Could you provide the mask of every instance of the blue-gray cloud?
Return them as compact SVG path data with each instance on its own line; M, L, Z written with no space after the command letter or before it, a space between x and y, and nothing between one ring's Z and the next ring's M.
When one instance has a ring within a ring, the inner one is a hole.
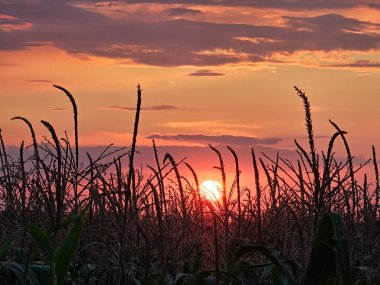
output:
M168 135L154 134L146 137L152 139L163 140L192 142L208 144L213 144L232 145L241 146L264 145L273 145L278 143L283 139L279 138L260 138L244 136L224 135L214 135L192 134L186 134Z
M192 76L221 76L225 75L224 73L214 72L210 70L198 70L194 72L193 72L187 75Z
M191 15L198 15L202 13L200 10L187 8L183 8L179 7L180 8L173 8L166 10L167 13L172 16L176 16Z

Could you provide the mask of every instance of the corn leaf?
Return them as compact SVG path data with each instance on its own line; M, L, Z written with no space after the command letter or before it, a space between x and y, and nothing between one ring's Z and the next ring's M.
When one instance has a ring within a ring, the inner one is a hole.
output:
M336 214L327 213L323 215L312 249L311 256L304 281L304 285L316 285L335 284L337 273L337 258L335 244L335 234L340 225L340 216Z
M63 284L64 279L69 267L69 266L73 259L79 243L81 230L83 219L83 214L73 218L74 222L74 225L62 243L56 251L54 257L54 261L56 269L57 283L58 285Z
M23 229L20 229L15 232L2 244L1 243L0 250L0 259L4 254L9 248L13 241L22 230Z
M297 283L291 273L281 261L275 256L266 248L262 246L241 245L238 249L236 254L235 255L233 263L230 266L230 268L228 272L229 274L225 280L224 283L225 285L229 284L231 275L233 269L233 265L244 255L252 253L259 252L263 255L270 261L271 261L278 271L278 273L286 279L288 285L297 285Z
M41 228L34 224L31 224L26 227L33 238L38 247L48 260L51 261L54 255L54 250L49 238L45 231L41 229Z
M33 270L29 268L26 274L25 273L25 266L21 264L14 262L2 262L1 265L2 269L9 273L10 274L21 284L34 285L38 285L40 284Z
M51 283L51 267L49 264L35 263L36 264L31 264L29 267L33 270L39 282L39 285L50 285Z

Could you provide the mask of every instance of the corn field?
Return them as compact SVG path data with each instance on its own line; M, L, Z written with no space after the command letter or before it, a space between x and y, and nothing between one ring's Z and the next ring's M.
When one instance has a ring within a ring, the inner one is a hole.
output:
M304 107L307 142L305 146L294 140L298 160L291 161L280 156L272 157L257 153L251 147L252 185L241 185L239 159L233 147L227 147L234 160L235 173L227 173L221 151L222 146L209 146L214 155L222 184L221 199L212 202L200 195L200 186L196 170L182 157L174 157L169 153L161 153L153 140L154 164L140 170L135 164L137 141L143 96L139 85L137 91L133 138L128 147L117 148L107 147L97 156L88 155L86 160L79 160L80 152L78 122L80 114L73 96L66 88L54 85L56 91L67 97L73 113L74 141L57 133L48 121L40 121L50 134L40 142L28 118L15 114L13 120L28 129L30 137L21 142L18 156L9 155L5 138L0 135L0 284L199 284L305 284L380 284L380 186L375 146L372 147L372 158L358 167L355 163L344 131L334 122L330 121L334 133L322 152L316 148L311 104L305 93L295 86L295 92ZM342 141L347 155L344 159L335 157L335 144ZM373 166L374 181L368 181L363 166ZM226 185L226 175L234 177L232 185ZM184 172L192 174L186 178Z

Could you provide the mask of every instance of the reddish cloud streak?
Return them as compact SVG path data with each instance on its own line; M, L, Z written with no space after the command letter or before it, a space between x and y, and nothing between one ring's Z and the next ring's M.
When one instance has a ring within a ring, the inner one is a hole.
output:
M157 106L152 106L142 107L141 110L146 111L153 111L172 110L178 110L183 109L177 106L171 105L155 105ZM135 112L136 110L137 109L133 107L119 106L106 106L102 108L104 109L108 109L126 111L130 111Z

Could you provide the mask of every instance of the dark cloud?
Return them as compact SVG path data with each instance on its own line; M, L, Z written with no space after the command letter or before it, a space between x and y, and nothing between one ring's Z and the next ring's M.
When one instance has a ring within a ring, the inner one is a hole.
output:
M149 139L157 139L175 141L181 141L202 143L209 144L235 145L240 146L263 145L271 145L276 144L283 139L277 138L259 138L243 136L223 135L216 136L212 135L192 134L188 135L186 134L170 135L166 135L154 134L146 137Z
M330 1L322 0L294 0L290 1L278 0L233 0L235 1L227 0L181 0L183 1L175 0L164 0L160 1L156 0L130 0L122 2L133 3L147 3L170 4L185 4L219 6L247 7L260 8L272 8L292 10L329 9L350 8L364 6L375 8L379 8L379 4L366 0L328 0Z
M223 76L226 74L222 73L214 72L210 70L200 70L193 72L187 75L192 76Z
M181 65L212 66L231 63L253 63L267 60L277 53L290 54L299 51L330 51L335 50L366 51L380 48L380 34L366 31L366 29L376 29L380 26L375 23L365 22L335 14L331 14L314 17L285 17L286 27L239 24L214 23L191 20L142 20L135 15L114 18L73 5L74 2L55 2L49 5L37 2L30 2L21 4L0 4L2 13L32 24L28 30L13 30L9 32L0 30L1 50L15 50L49 44L76 55L92 55L124 60L128 59L136 63L161 66L177 66ZM277 5L280 1L252 1L257 5L263 5L267 2ZM304 1L311 5L322 4L327 1ZM332 1L342 6L352 1ZM288 5L299 1L287 1ZM240 3L248 3L248 1L236 1ZM218 1L221 5L228 2Z
M192 15L198 15L202 13L200 10L187 8L172 8L165 11L172 16Z
M63 21L72 24L82 24L91 21L95 21L105 19L106 17L100 14L96 13L74 6L74 4L80 4L80 1L61 1L53 2L48 5L46 5L45 1L40 1L21 1L5 3L0 3L0 9L3 15L11 16L15 18L14 20L20 22L32 22L36 24L51 24L54 28L54 25L60 25Z
M369 3L368 6L374 9L380 9L380 3Z
M170 110L178 110L183 108L180 108L180 107L172 105L154 105L156 106L152 106L142 107L141 110L148 111L153 111ZM136 111L136 108L123 106L117 105L119 106L106 106L102 108L105 109L109 109L125 111Z
M104 3L106 4L100 3L94 5L97 7L107 7L112 8L110 7L115 6L115 4L111 2L109 3Z
M354 67L361 68L380 68L380 62L376 62L367 60L360 60L353 62L349 63L345 63L329 65L329 67L349 67L356 68Z
M318 31L327 32L332 29L335 31L360 32L364 28L371 27L375 28L379 28L380 24L374 23L364 22L356 19L344 17L338 14L327 14L314 17L283 17L291 27L296 28L301 28L306 29L312 31Z
M367 28L380 27L380 24L365 22L350 18L347 18L337 14L328 14L315 17L283 17L286 19L290 29L297 31L304 36L300 37L296 36L297 32L293 34L296 45L292 45L292 39L289 39L288 45L290 49L297 50L297 49L329 51L334 50L370 50L372 48L376 49L380 47L380 34L366 33L361 29Z

